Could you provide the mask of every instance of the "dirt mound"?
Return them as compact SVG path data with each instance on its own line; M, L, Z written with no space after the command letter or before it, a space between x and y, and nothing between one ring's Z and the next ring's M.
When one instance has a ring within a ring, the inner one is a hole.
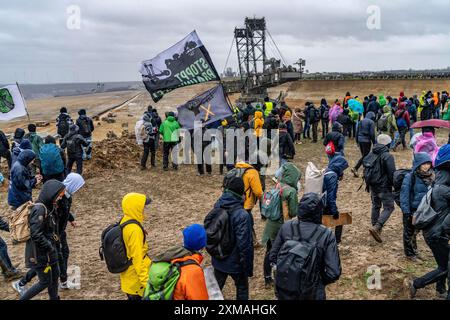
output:
M142 148L136 144L135 135L129 133L125 129L122 133L121 137L117 136L113 131L108 132L106 139L98 142L93 142L93 155L92 160L86 162L86 178L89 178L101 171L114 169L136 167L140 159Z

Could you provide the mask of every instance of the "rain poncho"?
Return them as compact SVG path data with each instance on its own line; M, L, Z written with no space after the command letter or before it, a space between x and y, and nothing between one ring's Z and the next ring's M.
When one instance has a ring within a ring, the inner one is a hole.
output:
M329 113L330 119L332 123L332 124L337 121L338 116L342 113L343 113L343 108L339 105L335 104L330 110Z
M414 153L423 152L427 153L431 158L434 166L435 159L437 154L439 150L439 148L437 145L435 136L430 132L426 132L424 133L415 137L414 146Z

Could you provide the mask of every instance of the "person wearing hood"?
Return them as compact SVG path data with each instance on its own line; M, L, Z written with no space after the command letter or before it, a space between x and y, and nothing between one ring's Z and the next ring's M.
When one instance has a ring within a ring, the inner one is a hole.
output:
M371 111L369 111L364 119L360 121L357 127L356 140L359 147L361 153L361 157L358 161L354 168L351 169L351 171L355 177L359 177L358 171L362 164L364 159L370 152L373 144L375 144L376 137L375 132L375 114Z
M367 113L370 112L372 112L377 116L381 107L377 100L377 97L373 95L370 99L369 102L367 109Z
M148 281L148 273L151 261L147 254L148 250L148 245L146 241L146 233L143 228L143 223L146 218L144 210L146 206L151 203L151 199L142 194L136 193L128 193L122 200L123 217L119 223L122 224L131 220L136 220L139 224L135 223L131 223L122 228L124 242L128 258L133 262L128 269L120 274L121 289L127 296L129 300L141 300Z
M65 152L60 148L56 145L56 141L54 137L49 134L45 139L45 143L42 147L40 151L41 172L43 176L43 182L53 179L60 181L64 181L66 166L66 159Z
M324 215L332 215L334 219L339 219L339 211L337 207L337 194L339 185L339 181L343 179L344 171L349 167L347 160L343 156L338 153L336 153L330 162L328 166L325 171L323 181L323 192L326 193L326 204L324 210ZM341 241L343 229L343 226L337 226L335 229L335 235L338 245Z
M5 134L1 129L0 132L0 161L2 157L6 159L7 161L8 166L9 170L11 170L12 162L11 156L10 145L8 140Z
M76 226L74 214L71 212L71 208L74 194L84 186L85 182L81 175L74 173L70 173L63 182L65 189L65 195L58 201L58 205L56 219L57 229L59 240L57 244L58 250L58 256L60 271L60 285L61 289L70 289L70 288L67 282L67 272L69 253L70 253L67 238L66 229L68 221L75 229Z
M265 286L267 288L273 285L273 279L271 273L271 268L269 260L269 256L272 245L275 240L279 230L283 224L285 222L296 216L298 204L298 186L301 176L300 170L292 163L288 162L281 167L281 173L279 179L279 185L277 185L281 191L281 211L280 220L274 221L267 219L265 223L265 226L262 238L262 243L266 248L266 253L263 266L264 272Z
M249 289L248 278L253 276L253 271L254 251L252 235L252 218L244 208L245 191L243 178L235 177L228 180L223 193L214 206L216 208L221 208L227 211L229 215L230 228L234 239L234 247L229 255L223 259L211 258L214 273L220 289L222 290L229 275L233 279L236 289L236 300L249 300Z
M24 150L32 150L32 145L30 141L26 139L21 139L23 140L19 143L21 144L15 144L12 150L12 167L15 163L20 153Z
M408 112L410 116L410 122L411 126L410 126L409 130L410 136L410 141L414 135L414 129L412 128L411 127L416 121L417 123L417 106L419 106L415 104L415 98L411 98L406 101L406 107Z
M363 162L364 167L368 169L367 165L373 166L373 170L368 170L368 174L371 173L376 176L365 176L366 179L367 189L371 194L372 207L371 218L372 227L369 231L377 242L382 242L381 233L384 226L388 220L394 209L393 180L393 175L396 170L394 157L389 152L389 147L392 142L391 136L382 134L377 137L377 142L368 156L366 156ZM383 208L383 211L379 211Z
M8 203L13 210L15 210L22 205L28 201L32 201L32 189L36 187L37 184L41 182L42 178L40 175L36 176L32 176L30 171L29 166L35 159L36 156L32 150L23 150L19 155L17 161L13 166L11 170L11 179L8 192Z
M342 125L343 129L343 134L345 138L351 131L349 131L351 126L352 126L352 121L349 115L350 112L348 108L347 108L343 110L343 113L338 116L337 121L338 122Z
M288 133L286 124L282 123L279 126L279 147L280 165L286 163L289 159L293 159L295 155L295 147L292 139L289 133Z
M335 122L332 126L332 130L331 132L327 134L324 140L323 145L326 146L331 142L333 142L335 148L335 152L339 152L342 155L344 155L345 139L344 135L342 134L343 130L343 126L339 122Z
M47 289L50 300L59 300L58 287L59 272L57 243L58 239L56 219L57 202L65 195L65 188L64 184L56 180L49 180L44 184L36 202L29 214L29 222L31 238L26 242L25 255L25 264L30 270L24 278L13 284L13 286L21 295L20 300L30 300L41 292ZM28 282L37 274L39 281L26 291L23 284Z
M151 158L151 168L156 167L156 144L155 139L157 138L157 134L159 130L159 127L155 118L153 118L153 113L151 112L153 109L150 111L145 112L142 119L143 121L143 128L144 132L143 145L144 149L143 154L141 160L141 170L145 170L147 167L146 165L148 158L150 152ZM148 107L151 108L151 106Z
M311 117L310 114L313 113L314 109L315 109L312 103L308 101L305 104L304 112L305 116L305 125L303 129L303 138L306 139L311 139L310 134L310 129L312 124L310 120Z
M425 287L436 282L436 291L439 296L446 296L450 300L450 285L446 292L446 277L450 281L449 266L449 254L450 252L448 244L450 237L450 213L448 209L450 208L450 145L448 144L441 147L437 155L434 166L435 172L435 182L432 189L431 200L431 208L439 215L423 231L423 235L426 243L431 250L436 261L437 268L421 277L417 278L410 282L410 294L411 298L415 297L417 290Z
M16 128L13 137L13 142L12 140L11 150L14 149L15 146L19 146L22 141L24 138L25 134L25 130L21 128Z
M406 104L405 102L401 102L398 109L395 114L395 117L399 135L399 139L394 143L393 150L395 151L397 147L401 144L403 145L403 146L404 151L407 147L406 140L406 134L409 130L410 126L410 115L407 109L406 108Z
M387 104L387 101L385 97L383 96L385 95L380 95L378 99L380 108L380 110L384 108Z
M417 241L416 239L417 233L412 223L412 218L418 207L421 201L428 191L433 185L435 177L432 167L432 161L430 156L426 153L418 153L414 155L413 165L411 173L406 174L403 181L400 193L400 206L403 213L403 243L405 256L412 261L417 261Z
M301 144L301 137L303 130L303 126L304 114L303 114L301 109L300 108L296 108L293 113L292 121L293 123L294 132L295 138L294 140L296 144Z
M432 127L422 127L422 134L418 134L411 140L410 145L413 149L415 153L424 152L428 153L432 160L433 164L434 164L435 159L439 150L439 146L437 144L435 133L435 129Z
M313 143L317 143L318 141L318 125L321 120L320 114L320 110L314 106L315 105L311 103L309 107L309 122L312 128L313 139L312 140Z
M8 248L6 243L0 235L0 268L5 280L8 281L14 280L22 277L22 273L13 265L10 258L8 254ZM9 225L0 215L0 231L10 232Z
M40 149L44 143L43 139L36 133L36 129L37 129L35 124L29 124L28 127L28 131L29 131L24 137L24 139L28 139L31 143L33 152L35 152L36 156L36 163L38 159L39 160Z
M81 109L78 113L79 114L79 118L77 119L76 124L79 128L79 134L85 139L88 144L87 146L83 146L82 148L83 152L83 157L82 155L83 160L90 160L92 157L92 133L94 130L94 125L92 119L86 115L86 111L85 109Z
M63 149L67 148L68 161L67 162L67 174L72 172L72 168L74 163L76 163L77 173L81 175L83 168L83 147L87 147L89 144L83 137L79 132L79 127L76 125L72 125L69 130L69 132L64 138L61 144L61 148Z
M253 120L253 125L251 129L253 129L255 134L257 138L261 138L263 134L263 129L264 123L263 112L259 110L258 110L256 111L255 112L255 116Z
M390 136L393 142L395 138L395 134L398 130L397 123L394 115L392 112L392 108L387 105L383 107L383 114L378 120L377 125L379 133L385 134Z
M57 134L59 135L59 140L60 146L62 143L64 138L69 132L70 126L74 125L73 121L68 113L67 108L63 106L60 110L60 113L56 119Z
M204 273L201 265L204 259L203 255L200 251L206 247L207 241L207 237L206 232L203 226L199 224L192 224L183 230L183 246L178 245L171 248L154 258L152 263L163 262L168 262L180 265L180 276L175 286L173 293L173 300L209 300L208 292L205 279Z
M330 110L329 116L332 126L337 120L338 116L342 113L343 113L343 109L341 106L340 102L336 100L334 105L333 106Z
M159 131L163 136L163 170L168 172L169 160L169 156L173 148L178 144L179 140L179 129L181 128L180 124L175 119L174 112L169 112L166 120L160 125ZM178 165L176 164L177 160L172 158L172 166L174 170L178 170Z
M325 98L321 98L320 112L322 127L322 139L324 139L326 135L327 135L329 130L330 112L330 107L327 103L327 102Z
M161 126L162 122L161 117L160 117L156 108L153 108L152 111L152 119L154 119L156 123L157 129L158 127L158 131L155 138L155 149L158 150L159 146L160 135L159 128Z
M281 266L277 265L278 257L280 252L287 241L292 240L299 241L302 243L311 241L313 237L317 237L315 245L318 250L318 271L320 275L319 282L311 289L310 293L305 296L292 291L293 288L288 289L283 287L283 284L276 282L276 295L279 300L326 300L326 286L338 280L342 271L338 248L335 236L332 231L321 225L324 201L317 193L307 193L302 198L298 206L297 214L298 218L287 221L282 226L278 234L270 252L269 259L272 267L279 270ZM298 291L307 289L309 288L294 288Z

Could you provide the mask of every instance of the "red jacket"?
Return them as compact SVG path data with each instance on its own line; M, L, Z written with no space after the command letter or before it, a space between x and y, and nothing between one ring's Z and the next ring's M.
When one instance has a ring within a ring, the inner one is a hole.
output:
M401 116L401 118L405 119L408 129L410 126L410 117L409 113L406 109L406 105L403 101L401 104L400 102L399 108L395 114L396 119L398 120L400 116ZM403 113L402 117L401 115L402 113Z

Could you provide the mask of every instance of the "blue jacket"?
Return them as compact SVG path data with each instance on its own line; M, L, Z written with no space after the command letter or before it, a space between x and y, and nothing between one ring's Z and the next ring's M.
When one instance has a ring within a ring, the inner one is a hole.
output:
M365 143L372 142L372 144L375 144L376 139L375 138L375 124L374 122L375 118L375 114L371 111L369 111L364 119L359 123L357 127L356 140L357 143Z
M324 212L325 215L339 215L339 213L336 202L337 196L338 186L338 182L341 176L342 177L344 172L349 166L347 161L341 154L336 154L331 160L325 172L323 184L323 192L327 192L326 206Z
M428 191L428 186L417 176L416 171L421 165L427 162L432 162L430 156L426 153L421 152L416 154L413 161L413 165L412 172L406 175L405 176L402 185L400 193L400 204L403 214L408 216L414 213L417 209L422 199Z
M244 274L249 277L253 276L253 268L254 252L252 234L252 221L249 213L243 208L244 200L229 192L225 192L215 204L215 208L222 208L228 211L230 217L231 227L235 242L235 246L231 254L227 258L220 260L212 258L212 264L214 268L224 273L233 274Z
M11 179L8 194L8 204L16 208L27 202L32 200L32 190L36 184L36 179L31 174L28 166L33 159L35 159L35 153L30 150L23 150L19 155L17 161L13 166L11 170Z

